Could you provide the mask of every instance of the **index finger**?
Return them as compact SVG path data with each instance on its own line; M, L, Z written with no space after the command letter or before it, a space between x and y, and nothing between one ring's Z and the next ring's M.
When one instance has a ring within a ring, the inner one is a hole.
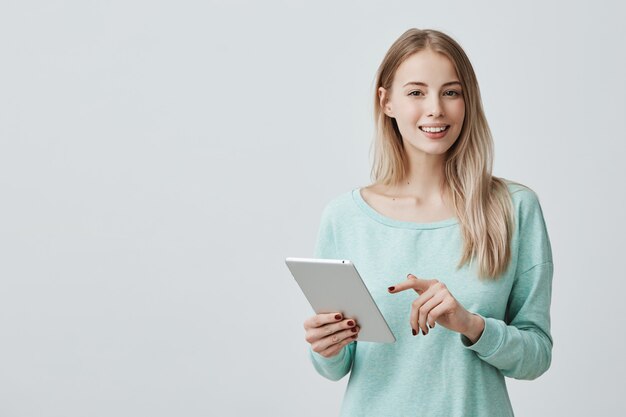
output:
M305 327L316 328L330 323L334 323L339 321L343 319L343 315L340 313L321 313L311 317L305 321Z
M408 289L413 289L420 294L428 289L432 284L436 280L431 280L421 279L417 277L412 274L408 274L407 279L404 281L388 288L389 293L395 293L407 290Z

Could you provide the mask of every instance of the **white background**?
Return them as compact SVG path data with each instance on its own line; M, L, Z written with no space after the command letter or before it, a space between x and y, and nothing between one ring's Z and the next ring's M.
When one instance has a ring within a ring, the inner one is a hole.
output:
M313 416L337 414L347 378L333 383L316 374L307 357L302 322L313 313L283 262L286 256L312 256L322 208L333 196L369 183L374 73L388 48L407 28L434 28L448 33L463 46L476 70L496 149L494 174L527 184L539 194L553 248L555 268L552 305L553 362L548 372L535 381L507 380L516 416L615 416L623 414L623 376L626 372L623 295L625 290L624 253L626 67L624 9L615 2L452 2L136 1L47 1L0 2L0 416Z

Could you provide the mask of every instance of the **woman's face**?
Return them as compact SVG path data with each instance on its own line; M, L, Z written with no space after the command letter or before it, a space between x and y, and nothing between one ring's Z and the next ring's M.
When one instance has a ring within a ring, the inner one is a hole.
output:
M445 55L426 49L410 56L398 67L390 91L380 87L379 92L380 104L388 116L395 118L406 149L410 147L428 154L444 154L457 140L462 127L465 113L465 105L460 82L452 63ZM446 127L444 131L439 133L432 127ZM431 130L430 134L424 130Z

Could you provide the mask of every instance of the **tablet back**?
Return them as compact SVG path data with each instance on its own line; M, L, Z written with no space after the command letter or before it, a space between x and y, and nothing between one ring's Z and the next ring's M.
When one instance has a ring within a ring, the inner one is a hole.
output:
M354 318L361 329L357 341L364 341L388 343L395 343L395 338L379 309L361 278L354 264L348 260L319 259L309 258L296 258L290 257L285 260L287 266L316 313L330 313L341 312L345 318Z

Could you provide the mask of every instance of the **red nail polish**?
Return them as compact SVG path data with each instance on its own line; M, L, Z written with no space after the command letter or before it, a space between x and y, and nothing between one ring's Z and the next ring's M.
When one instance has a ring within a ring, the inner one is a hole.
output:
M354 326L354 322L351 320L347 322L347 325L350 326Z
M412 329L412 333L414 336L418 334L417 333L415 329Z
M335 315L335 319L338 320L342 319L341 318L341 316L342 315L339 314Z
M357 328L355 327L350 330L354 333L358 332L357 331Z
M392 286L388 287L388 289L389 291L393 291L395 288L395 286Z

